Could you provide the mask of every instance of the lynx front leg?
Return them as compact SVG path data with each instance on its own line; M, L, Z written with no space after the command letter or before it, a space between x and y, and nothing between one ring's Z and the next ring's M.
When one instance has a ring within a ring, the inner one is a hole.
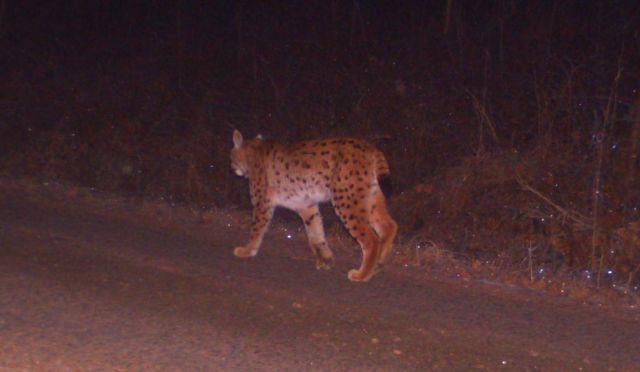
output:
M317 205L312 205L312 206L299 210L298 213L304 222L309 244L316 258L316 269L329 269L333 267L334 261L333 254L326 241L321 216Z
M258 252L264 235L267 229L273 215L274 207L261 203L257 203L253 209L252 225L251 229L250 240L245 246L241 246L234 248L234 255L238 257L254 257Z

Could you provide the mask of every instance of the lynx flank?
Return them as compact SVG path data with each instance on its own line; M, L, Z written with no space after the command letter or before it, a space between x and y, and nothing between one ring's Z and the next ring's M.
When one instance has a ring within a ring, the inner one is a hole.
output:
M388 260L392 251L392 245L397 229L397 224L389 215L379 181L389 174L389 167L383 154L373 146L361 140L345 138L300 142L289 146L265 141L259 136L251 140L244 140L240 131L234 130L231 154L231 165L236 174L249 179L251 200L253 207L252 227L249 241L245 246L235 247L234 254L238 257L251 257L257 254L275 207L280 206L296 211L304 221L309 243L316 258L316 268L329 270L333 265L333 254L326 241L318 203L330 201L338 215L352 236L358 241L363 253L361 267L349 271L348 278L353 281L368 281Z

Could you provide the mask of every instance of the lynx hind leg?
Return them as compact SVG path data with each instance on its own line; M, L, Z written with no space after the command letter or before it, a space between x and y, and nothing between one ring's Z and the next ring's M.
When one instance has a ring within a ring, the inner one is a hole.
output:
M377 234L381 242L381 247L377 261L377 269L379 269L389 261L393 248L393 242L397 232L397 224L392 218L387 210L385 198L382 192L378 188L373 191L370 218L370 222Z
M334 264L334 259L333 254L326 241L323 227L322 218L317 205L313 205L297 211L301 218L303 219L310 247L316 259L316 267L318 270L323 269L327 270L332 268Z
M338 188L334 194L333 203L336 212L353 238L357 240L362 250L362 261L359 269L350 270L347 277L352 281L367 281L373 276L379 254L380 246L380 241L376 233L369 222L369 211L365 203L364 197L360 200L354 200L353 198L345 199L344 191L342 191Z
M252 224L249 242L244 246L235 247L233 252L236 257L254 257L258 252L264 236L273 215L274 208L272 206L268 206L264 203L258 203L253 207Z

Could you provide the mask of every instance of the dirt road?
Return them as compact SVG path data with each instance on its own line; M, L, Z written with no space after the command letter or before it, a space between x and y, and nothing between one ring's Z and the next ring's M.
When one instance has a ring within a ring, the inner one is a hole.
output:
M515 293L474 285L434 279L419 279L403 273L403 267L392 267L366 284L350 283L345 274L356 262L338 257L337 268L329 272L316 272L309 252L308 260L292 259L282 245L307 253L303 236L285 242L270 233L259 257L245 261L231 255L232 247L243 242L248 229L226 224L223 217L211 219L207 224L195 221L174 226L139 215L135 207L114 210L71 197L56 200L5 189L0 197L0 370L117 370L512 370L640 370L640 324L637 313L603 309L533 293Z

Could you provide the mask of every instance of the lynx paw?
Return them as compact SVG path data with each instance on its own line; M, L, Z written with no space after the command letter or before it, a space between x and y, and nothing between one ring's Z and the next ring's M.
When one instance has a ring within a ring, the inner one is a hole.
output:
M334 265L334 259L332 255L328 257L323 257L319 255L318 255L316 259L316 269L319 270L330 270Z
M243 257L241 258L251 257L255 256L257 254L257 250L253 250L243 246L239 246L234 248L233 252L236 257Z
M353 269L348 272L348 278L350 281L357 282L365 282L369 280L371 276L372 275L366 276L361 274L360 270Z

